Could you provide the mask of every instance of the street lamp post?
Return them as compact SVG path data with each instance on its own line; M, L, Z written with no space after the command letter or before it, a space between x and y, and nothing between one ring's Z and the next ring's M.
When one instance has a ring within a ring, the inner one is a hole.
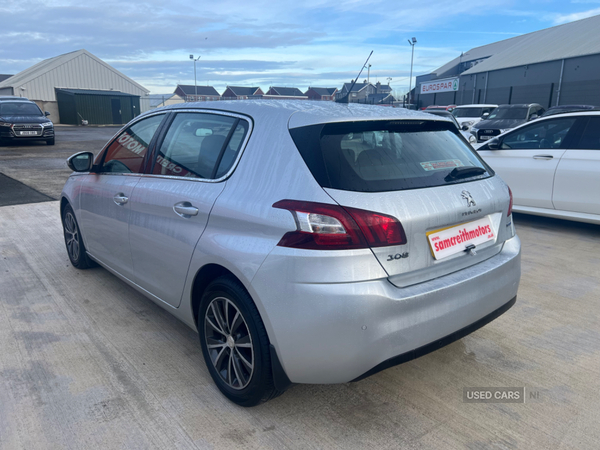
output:
M413 64L414 56L414 47L417 42L416 38L412 36L412 39L408 41L412 48L411 62L411 66L409 82L408 103L410 108L411 103L411 99L412 81Z
M195 89L195 101L197 101L197 87L196 68L196 63L201 57L202 56L198 56L198 58L194 58L194 54L190 54L190 59L194 61L194 71Z

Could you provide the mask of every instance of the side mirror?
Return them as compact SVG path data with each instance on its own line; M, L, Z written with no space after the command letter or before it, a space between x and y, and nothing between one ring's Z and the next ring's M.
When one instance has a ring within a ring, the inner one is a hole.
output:
M467 125L463 125L461 128L461 130L466 131L468 131L469 130L469 126Z
M531 115L529 120L534 120L538 118L538 115L537 114L533 114Z
M487 145L488 149L493 150L498 150L500 147L500 142L498 138L488 141Z
M73 155L67 159L67 164L70 169L76 172L88 172L92 169L94 155L90 152L80 152Z
M482 120L486 120L490 114L489 112L485 112L481 117Z
M45 110L44 114L46 117L51 115L50 112L46 111Z

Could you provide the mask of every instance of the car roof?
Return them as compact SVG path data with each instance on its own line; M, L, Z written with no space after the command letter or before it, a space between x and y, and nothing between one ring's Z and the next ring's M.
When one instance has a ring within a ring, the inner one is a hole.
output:
M562 105L549 107L547 111L554 111L564 109L570 109L591 110L595 110L600 109L600 107L592 105L585 105L581 104L583 105Z
M526 104L502 104L497 106L500 108L528 108L532 106L539 106L541 107L542 106L536 103L528 103Z
M31 102L28 98L12 96L0 96L0 101L24 101Z
M429 110L424 110L429 114L431 114L441 116L450 116L454 117L452 113L450 111L439 109L433 109Z
M428 113L401 108L384 107L377 105L365 105L353 103L338 103L331 101L284 100L264 100L235 100L212 102L196 102L175 104L151 110L143 115L161 110L166 111L175 111L185 109L210 110L236 113L249 116L256 119L267 120L285 120L290 128L294 128L324 123L355 121L382 120L449 120L442 117L434 116Z
M470 104L468 105L461 105L456 107L456 109L465 108L487 107L496 107L499 105L495 104Z

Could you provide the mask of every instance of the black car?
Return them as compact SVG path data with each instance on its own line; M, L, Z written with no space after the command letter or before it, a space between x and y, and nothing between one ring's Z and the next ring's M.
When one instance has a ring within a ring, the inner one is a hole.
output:
M43 113L40 109L34 102L20 98L1 97L0 100L0 145L10 142L38 140L43 140L49 145L54 145L55 141L54 127L52 122L47 118L48 112Z
M477 142L483 142L501 134L505 131L541 116L545 110L541 105L534 103L528 104L500 105L492 111L486 119L479 122L472 127L471 133L477 140Z

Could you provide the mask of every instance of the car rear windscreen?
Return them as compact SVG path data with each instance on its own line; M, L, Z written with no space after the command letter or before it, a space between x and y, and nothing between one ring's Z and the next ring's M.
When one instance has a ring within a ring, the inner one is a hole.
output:
M378 192L432 187L490 177L494 173L458 134L455 125L447 121L430 121L408 120L404 121L369 121L322 124L291 129L290 133L305 162L319 184L324 187L349 191ZM484 173L462 177L454 177L449 173L465 172L462 168L470 166L486 169Z
M477 118L482 116L485 108L473 107L471 108L457 108L452 111L453 115L458 118L468 117ZM492 108L486 108L487 111Z

